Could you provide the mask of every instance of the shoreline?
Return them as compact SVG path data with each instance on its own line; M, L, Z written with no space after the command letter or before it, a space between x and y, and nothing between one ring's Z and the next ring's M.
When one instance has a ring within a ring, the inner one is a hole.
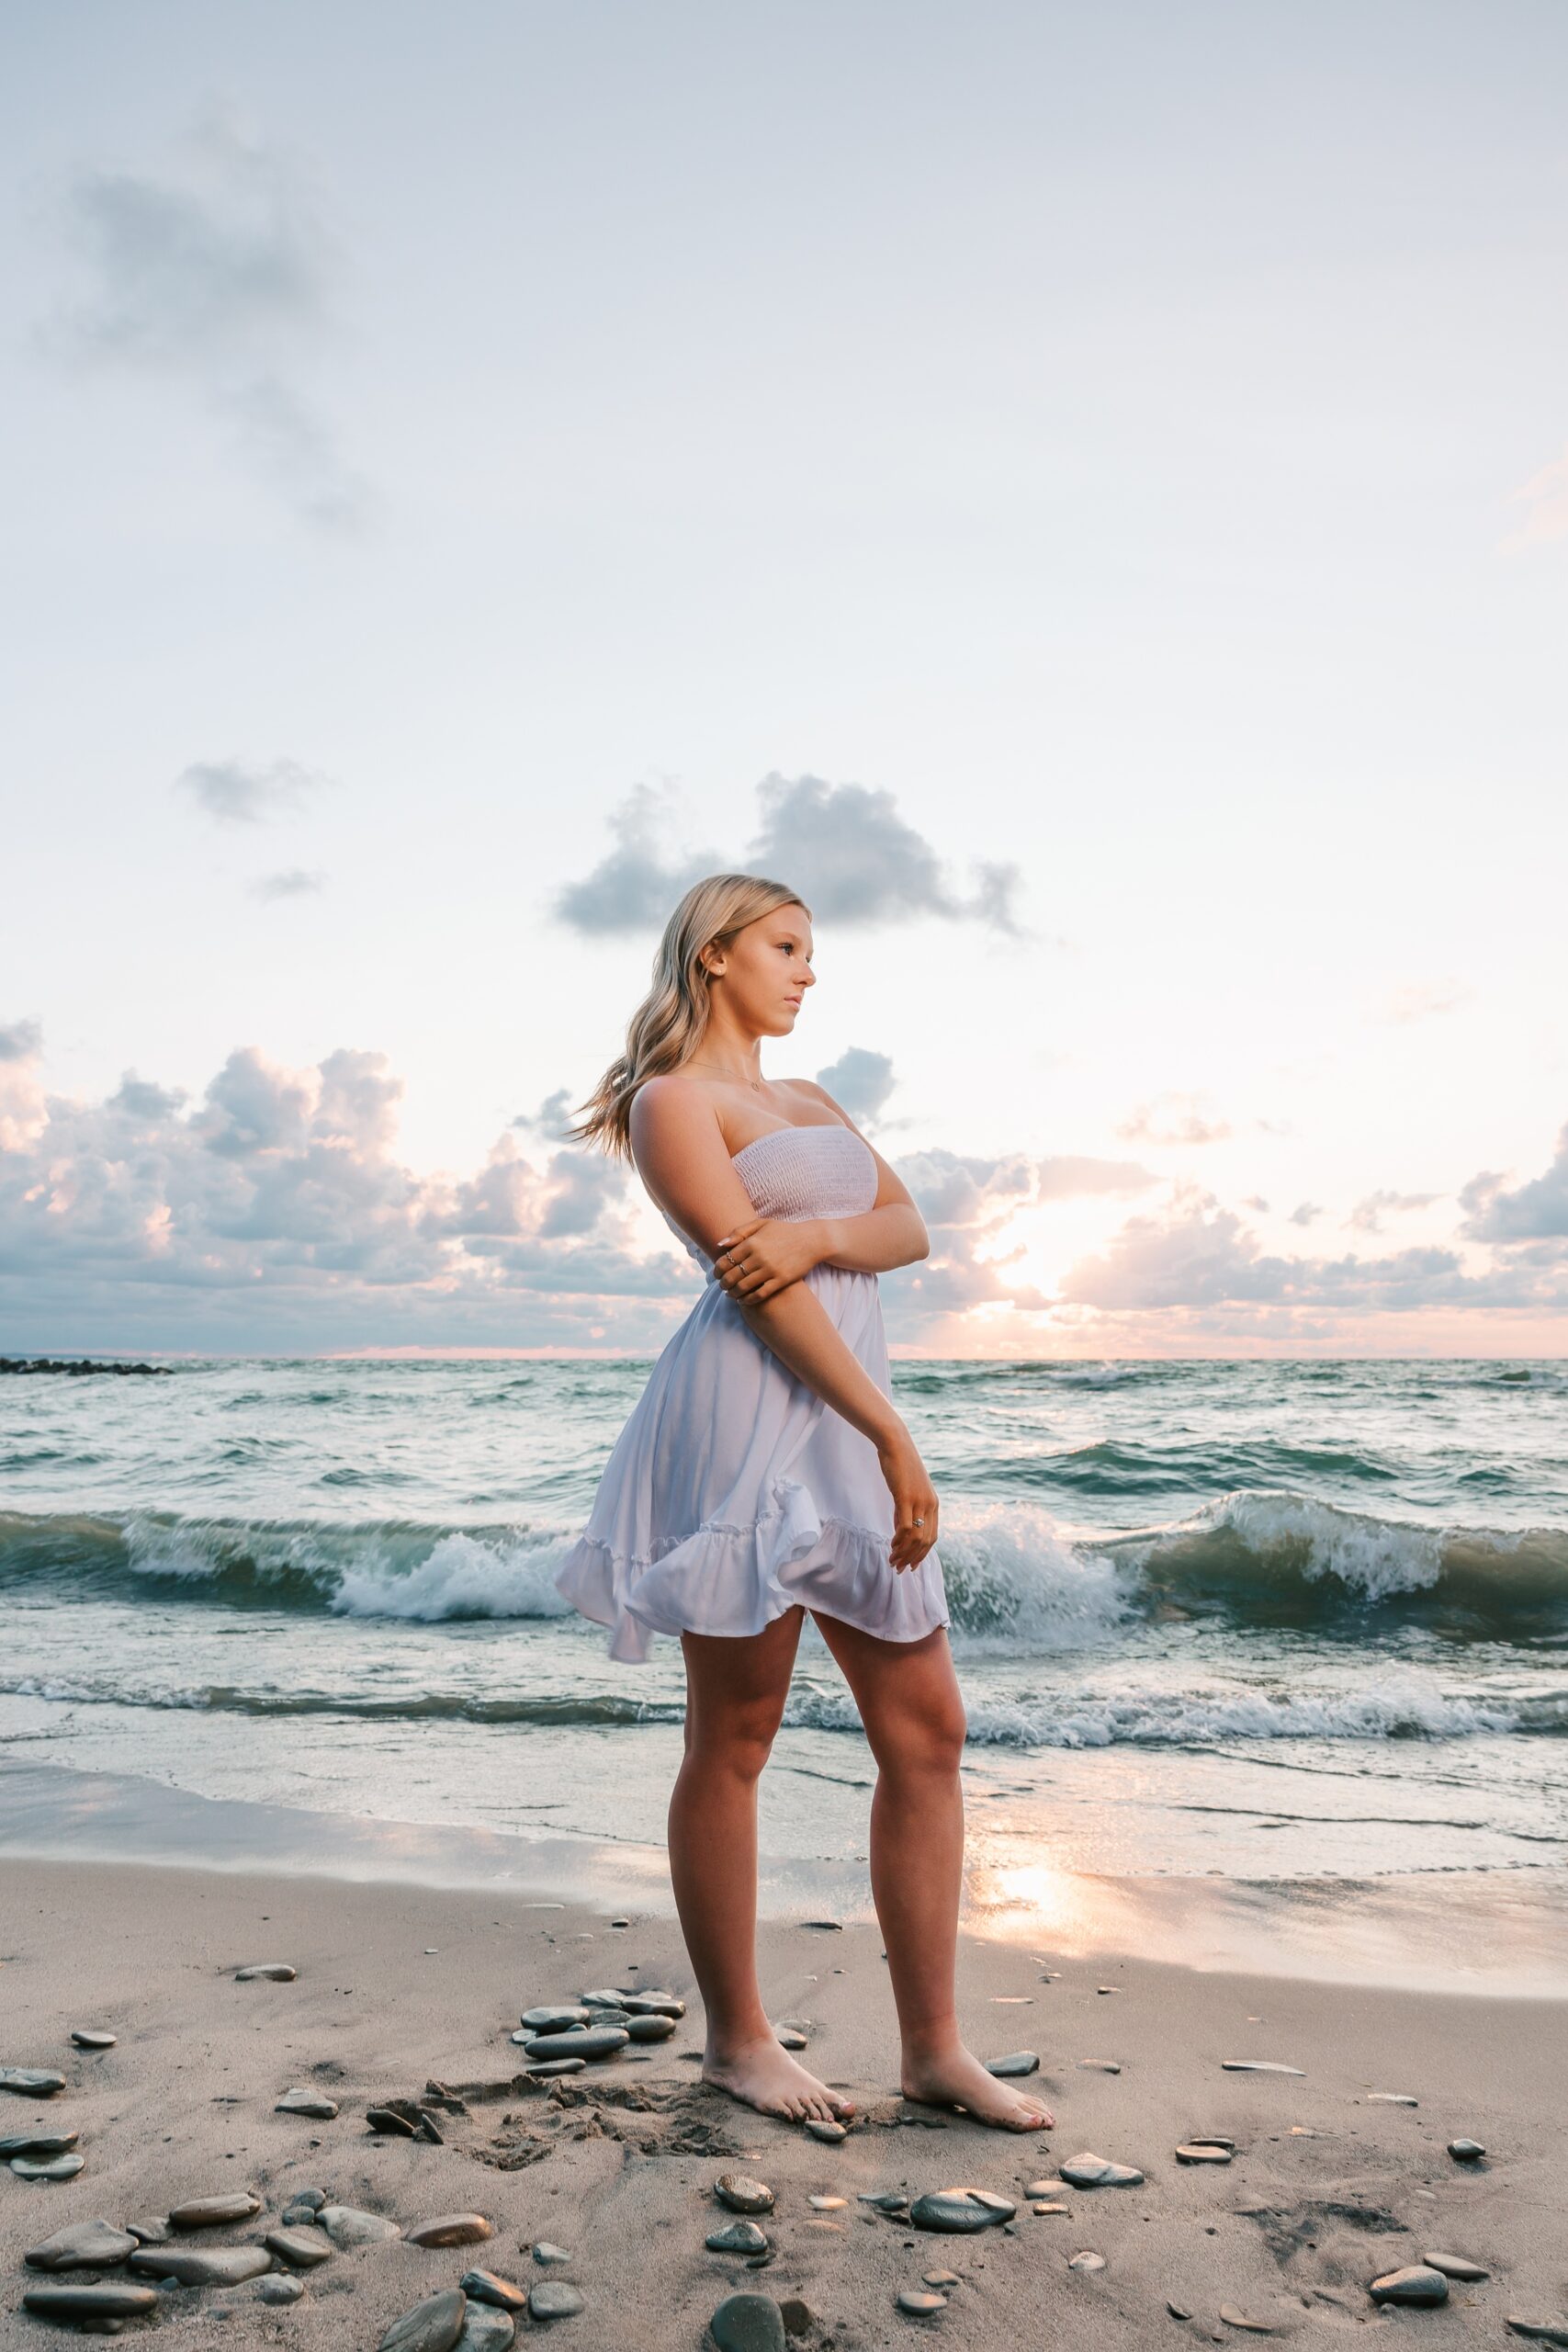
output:
M249 2187L263 2202L253 2222L199 2234L200 2245L254 2244L302 2188L412 2227L434 2215L477 2212L495 2234L467 2249L390 2243L333 2255L287 2311L262 2301L259 2282L164 2291L163 2319L226 2309L231 2341L374 2346L397 2314L480 2265L526 2287L545 2275L530 2250L542 2238L561 2245L589 2317L572 2335L667 2352L697 2345L717 2303L739 2290L804 2301L803 2347L897 2344L912 2324L895 2301L935 2267L955 2274L936 2324L960 2344L1000 2347L1066 2330L1093 2352L1171 2329L1229 2341L1222 2303L1281 2333L1416 2324L1449 2343L1518 2312L1562 2317L1561 2118L1568 2094L1568 2001L1472 1991L1437 1992L1191 1967L1158 1959L961 1934L961 2022L981 2055L1033 2049L1055 2126L1017 2135L904 2107L897 2095L896 2029L875 1924L763 1917L758 1962L769 2015L806 2032L805 2064L856 2098L857 2125L837 2146L744 2108L699 2081L702 2021L676 1920L626 1892L586 1901L513 1884L430 1886L230 1867L9 1858L3 2064L60 2069L67 2085L51 2099L6 2098L5 2131L79 2132L84 2171L61 2184L0 2181L0 2259L18 2310L25 2250L71 2222L160 2216L183 2200ZM687 2000L674 2037L541 2088L516 2083L523 2055L507 2039L526 2007L632 1984ZM929 2235L857 2200L959 2182L1010 2199L1017 2218L976 2238ZM1491 2276L1450 2286L1446 2312L1391 2318L1370 2300L1369 2280L1436 2248L1469 2257ZM726 2220L712 2185L729 2167L759 2174L775 2194L762 2225L774 2251L760 2274L703 2243ZM440 2110L441 2145L371 2132L366 2108L435 2084L456 2092L463 2111ZM1055 2177L1060 2161L1084 2150L1141 2169L1135 2188L1074 2189ZM1236 2141L1230 2164L1180 2164L1174 2148L1207 2132ZM276 2113L275 2101L298 2085L336 2102L328 2120ZM236 1981L241 1967L276 1961L298 1971L291 1983ZM1302 2068L1301 2075L1226 2072L1231 2056ZM1035 2215L1024 2189L1042 2178L1061 2211ZM71 2046L82 2027L118 2036L101 2053ZM1488 2150L1475 2165L1446 2153L1461 2133ZM48 2342L43 2324L16 2316L16 2342ZM1069 2267L1087 2250L1103 2269Z
M1488 1871L1436 1870L1318 1876L1096 1872L1043 1860L1019 1861L1019 1846L971 1829L960 1929L977 1945L1135 1961L1146 1951L1194 1970L1321 1984L1474 1996L1568 2000L1568 1868L1553 1862ZM664 1849L648 1842L411 1823L200 1795L147 1779L20 1760L0 1758L0 1860L129 1864L236 1876L564 1902L604 1908L633 1904L679 1936ZM822 1912L874 1929L865 1860L783 1858L760 1856L759 1920L782 1927Z

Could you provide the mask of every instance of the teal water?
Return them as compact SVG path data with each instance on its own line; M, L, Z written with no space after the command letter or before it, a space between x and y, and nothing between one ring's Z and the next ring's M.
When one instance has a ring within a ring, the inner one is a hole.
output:
M1310 1362L1298 1363L898 1363L895 1393L942 1496L942 1559L971 1731L965 1786L977 1846L1108 1870L1337 1875L1560 1865L1568 1850L1568 1375L1562 1363ZM14 1758L150 1777L175 1788L396 1820L657 1842L681 1741L681 1654L662 1640L645 1667L612 1665L602 1631L566 1612L550 1578L649 1368L646 1362L240 1361L176 1364L169 1379L13 1377L0 1385L0 1733ZM784 1730L764 1784L763 1831L779 1850L851 1858L863 1851L870 1765L853 1706L814 1628L807 1627Z

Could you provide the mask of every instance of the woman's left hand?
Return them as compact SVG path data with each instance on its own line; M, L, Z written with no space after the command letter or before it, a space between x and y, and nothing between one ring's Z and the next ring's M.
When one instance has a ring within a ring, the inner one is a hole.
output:
M821 1219L797 1220L758 1216L742 1221L716 1245L715 1275L730 1295L752 1303L765 1300L804 1275L829 1253Z

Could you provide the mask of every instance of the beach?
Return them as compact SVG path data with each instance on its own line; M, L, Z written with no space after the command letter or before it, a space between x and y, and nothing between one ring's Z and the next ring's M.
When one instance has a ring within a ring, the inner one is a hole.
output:
M1020 2136L906 2105L865 1849L874 1768L852 1702L810 1623L760 1797L759 1967L770 2018L858 2110L841 2143L755 2113L700 2079L704 2023L672 1907L662 1831L682 1734L679 1647L620 1666L551 1584L644 1364L172 1361L162 1379L11 1381L0 1467L1 2065L62 2076L48 2097L0 2094L0 2131L70 2177L0 2178L0 2342L59 2340L25 2298L84 2277L154 2295L155 2324L197 2340L367 2346L426 2302L400 2352L497 2351L510 2327L595 2347L880 2346L926 2329L959 2345L1121 2346L1301 2331L1413 2330L1434 2343L1510 2341L1509 2319L1568 2332L1562 2165L1568 2092L1567 1487L1556 1436L1566 1377L1559 1364L896 1364L895 1391L943 1496L942 1563L968 1726L959 2009L972 2048L1029 2070L1056 2121ZM545 2007L588 2007L610 2046L558 2078L510 2036ZM56 2273L25 2257L92 2222L109 2267ZM668 2039L630 2039L637 1987L678 2009ZM1426 2305L1381 2301L1372 2283L1425 2265ZM721 2202L723 2175L754 2176L769 2199L747 2216ZM376 2242L340 2245L310 2218L319 2205L380 2218L336 2226ZM233 2220L188 2229L171 2215L229 2194ZM973 2233L919 2226L946 2188ZM753 2256L705 2242L743 2220L766 2240ZM457 2216L470 2242L419 2245L422 2225ZM218 2249L227 2281L165 2285ZM1083 2157L1140 2176L1088 2184Z
M76 2133L85 2165L73 2181L4 2184L5 2341L44 2342L54 2331L20 2312L27 2250L76 2222L152 2222L188 2201L251 2190L259 2208L240 2225L174 2233L182 2245L256 2245L304 2190L400 2223L398 2240L331 2252L287 2307L261 2301L265 2282L160 2289L157 2324L202 2340L224 2312L223 2341L374 2346L398 2316L479 2267L525 2290L546 2279L577 2287L581 2314L519 2324L568 2343L694 2348L727 2296L764 2292L803 2346L897 2345L927 2327L953 2344L1119 2346L1272 2333L1411 2329L1433 2344L1506 2341L1508 2315L1568 2325L1562 2167L1568 2082L1568 2000L1184 1966L1135 1951L1073 1951L965 1931L961 1952L962 2023L982 2055L1032 2050L1056 2123L1040 2133L1003 2134L899 2099L896 2031L875 1923L768 1917L759 1927L759 1973L771 2017L806 2035L806 2063L856 2100L856 2121L837 2145L752 2111L699 2080L703 2018L670 1914L504 1888L334 1878L321 1873L12 1858L6 1862L5 2063L61 2071L65 2087L46 2099L6 2098L5 2129ZM686 2002L673 2037L533 2085L511 2035L526 2007L639 1984ZM938 2234L859 2200L978 2187L1017 2210L976 2235ZM739 2170L772 2189L763 2263L706 2250L705 2237L732 2221L715 2183ZM1440 2309L1380 2308L1369 2284L1433 2253L1467 2258L1488 2275L1450 2283ZM442 2143L373 2131L366 2109L391 2098L430 2106ZM1087 2153L1139 2171L1135 2186L1069 2187L1058 2166ZM470 2245L425 2247L410 2234L433 2218L467 2214L491 2225ZM1211 2133L1235 2143L1229 2162L1181 2163L1175 2150ZM336 2104L330 2119L276 2111L296 2087ZM924 2319L897 2308L903 2290L945 2297ZM73 2030L113 2033L112 2049L74 2049ZM265 1963L294 1970L288 1982L238 1974ZM1456 2138L1485 2148L1468 2163L1447 2153ZM1239 2058L1301 2072L1226 2071Z

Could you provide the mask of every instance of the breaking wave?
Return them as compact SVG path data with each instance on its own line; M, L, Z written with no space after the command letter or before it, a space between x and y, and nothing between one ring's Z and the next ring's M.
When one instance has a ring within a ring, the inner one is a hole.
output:
M1154 1622L1201 1621L1351 1637L1411 1623L1461 1641L1555 1641L1568 1636L1568 1530L1549 1526L1508 1532L1475 1525L1431 1526L1351 1510L1290 1489L1241 1489L1205 1503L1180 1519L1111 1533L1064 1530L1043 1508L1025 1499L949 1506L939 1547L957 1646L971 1655L1043 1655L1115 1644L1120 1634ZM573 1613L553 1586L554 1569L575 1530L518 1522L456 1527L411 1521L210 1518L179 1513L0 1514L0 1589L49 1585L58 1598L133 1594L268 1611L307 1611L424 1622L567 1617Z

